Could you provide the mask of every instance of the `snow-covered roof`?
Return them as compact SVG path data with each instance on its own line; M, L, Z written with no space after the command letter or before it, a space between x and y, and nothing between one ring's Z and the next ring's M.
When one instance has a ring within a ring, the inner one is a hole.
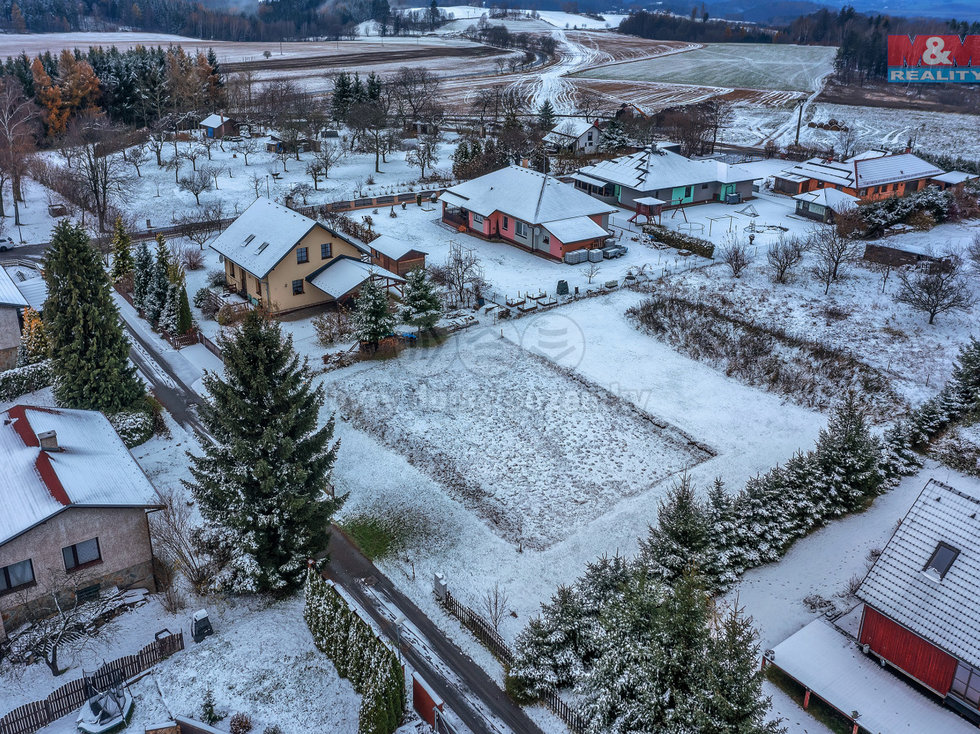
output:
M24 307L28 305L27 301L24 297L14 281L4 268L0 268L0 306Z
M826 188L794 195L793 199L807 202L829 208L834 211L841 211L852 208L860 201L857 197L848 194L839 190L831 188Z
M584 183L598 187L603 187L607 185L607 182L594 178L580 172L576 172L571 175L571 179Z
M977 594L980 584L980 498L934 480L930 479L860 586L857 596L871 607L957 658L975 666L980 666L980 599ZM951 565L941 574L930 568L940 543L955 551Z
M542 226L560 241L565 244L600 238L608 237L610 233L587 216L581 216L544 223Z
M253 275L263 279L280 262L317 223L313 220L295 211L275 203L266 198L258 198L211 243L210 247Z
M883 157L889 155L888 151L873 149L868 150L846 159L846 163L851 164L855 161Z
M566 139L577 139L595 127L594 123L578 118L570 118L560 121L545 137L546 140L553 139L548 137L553 135Z
M372 276L377 276L389 279L398 283L404 282L404 278L383 268L346 256L342 255L335 258L306 278L308 282L334 299L339 299L357 288Z
M777 174L779 178L800 182L812 179L840 186L853 187L853 164L814 157L796 164L792 167Z
M555 178L523 167L509 166L450 188L440 195L440 200L487 217L496 211L531 224L539 224L574 217L615 212L615 209Z
M649 206L656 206L665 204L667 202L663 200L656 197L647 196L649 197L641 197L634 200L634 203Z
M212 114L201 121L200 126L212 128L216 128L227 122L232 120L232 118L227 117L217 114Z
M648 192L712 182L729 183L754 180L755 176L742 166L729 164L715 160L691 160L659 144L634 153L581 168L578 173L639 191Z
M17 286L21 293L27 301L29 306L36 311L40 312L46 301L48 292L47 281L42 277L34 277L16 283Z
M978 178L978 175L954 170L941 175L933 176L933 180L952 185L958 184L967 181Z
M392 259L397 260L414 251L422 254L426 254L418 250L409 242L400 238L385 234L371 241L367 246L376 250L386 256Z
M943 174L943 170L928 162L910 153L901 154L858 160L855 163L858 188L862 188L904 181L934 177Z
M153 487L105 416L94 411L46 408L17 405L0 414L0 463L4 468L0 476L0 545L70 507L159 507ZM54 430L61 450L49 451L40 449L37 434Z

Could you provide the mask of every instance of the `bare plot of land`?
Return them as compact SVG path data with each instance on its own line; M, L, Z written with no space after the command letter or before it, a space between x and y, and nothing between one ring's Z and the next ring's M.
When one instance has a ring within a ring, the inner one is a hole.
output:
M355 426L370 433L447 487L451 494L476 513L504 540L542 550L565 538L581 526L608 511L618 500L648 492L654 504L667 488L666 479L713 456L713 452L687 434L582 377L499 337L497 327L461 335L435 350L412 350L396 360L351 374L331 386L343 416ZM545 314L527 323L521 322L525 343L531 334L546 351L555 347L555 340L570 340L569 349L576 350L574 333L569 334L559 315ZM404 357L422 363L406 363Z
M681 54L583 71L579 74L584 77L622 80L647 81L719 87L798 91L816 91L821 78L831 71L835 48L831 47L754 44L712 44L706 47Z

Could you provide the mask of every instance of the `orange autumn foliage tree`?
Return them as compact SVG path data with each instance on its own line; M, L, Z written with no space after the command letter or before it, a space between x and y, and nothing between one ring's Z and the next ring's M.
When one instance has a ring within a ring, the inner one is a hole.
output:
M97 109L97 104L101 95L100 82L92 67L87 61L78 59L69 51L65 48L59 58L59 78L63 105L67 108L69 117L76 113L93 111Z
M35 95L42 111L42 116L47 136L54 136L59 135L65 131L70 110L64 103L60 86L56 85L42 65L40 59L35 58L31 66L35 89Z

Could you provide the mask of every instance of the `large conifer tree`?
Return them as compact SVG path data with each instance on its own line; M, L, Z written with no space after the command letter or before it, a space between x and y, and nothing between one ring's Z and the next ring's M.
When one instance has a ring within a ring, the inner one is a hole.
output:
M340 504L326 494L329 474L336 458L338 443L332 443L333 419L318 427L319 412L324 400L323 388L310 386L308 364L293 351L291 336L284 338L278 324L251 310L235 335L222 342L226 376L208 373L203 380L211 397L200 408L201 419L215 442L205 441L203 456L190 455L193 480L187 484L197 498L205 524L203 538L219 558L229 560L217 583L232 591L257 591L284 594L300 586L307 558L326 550L331 516Z
M360 340L376 346L380 340L390 334L395 325L395 318L390 309L387 292L372 279L368 279L361 287L360 291L355 301L355 308L353 320L356 332Z
M109 279L85 231L65 220L56 225L44 262L45 278L48 284L48 296L44 309L45 328L50 340L56 399L66 407L100 410L108 414L130 408L144 395L144 389L128 359L130 345L123 332L117 308L111 297Z
M133 267L133 305L138 309L145 309L145 304L154 265L152 256L146 242L141 242L136 249Z
M113 260L111 274L113 280L117 280L133 272L134 262L131 250L131 239L123 224L121 217L117 215L114 225L112 240Z
M440 318L442 307L441 302L432 282L428 279L424 270L416 268L407 274L404 296L404 308L402 316L406 323L416 326L420 332L431 330Z

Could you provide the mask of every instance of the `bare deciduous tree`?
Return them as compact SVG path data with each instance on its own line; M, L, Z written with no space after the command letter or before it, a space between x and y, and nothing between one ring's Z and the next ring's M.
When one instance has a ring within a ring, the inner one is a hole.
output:
M200 194L211 189L212 181L211 176L202 169L197 171L192 171L190 175L184 177L179 180L178 185L181 190L190 192L195 196L195 200L198 206L200 206Z
M928 314L929 318L928 323L933 325L936 314L957 311L967 311L977 303L969 282L963 275L963 262L959 255L947 255L940 261L923 264L912 270L903 270L898 273L900 289L895 297L896 301L907 304L914 309Z
M767 252L767 261L772 282L781 284L787 281L790 271L802 261L804 250L804 243L800 238L794 237L786 238L780 237L778 241L770 246Z
M206 204L198 214L189 213L181 216L177 223L180 228L180 234L203 249L208 240L220 231L222 220L224 215L221 200Z
M15 224L20 224L20 214L18 202L22 200L21 187L21 179L27 172L35 147L34 134L38 126L40 113L34 102L26 99L21 86L14 78L8 76L0 80L0 170L5 178L10 180L15 214ZM2 180L0 180L0 216L3 216L2 199Z
M420 168L420 180L424 180L425 176L426 168L430 168L438 162L438 150L439 138L435 135L424 135L419 137L415 148L409 151L406 155L406 162L415 167Z
M205 589L212 570L208 557L201 552L198 545L194 541L195 527L191 509L185 499L172 489L157 489L159 503L164 508L150 516L150 529L155 552L168 562L173 564L196 590L201 591Z
M495 582L493 587L485 592L481 600L481 608L493 626L496 631L498 631L501 623L508 612L509 601L509 597L506 591L500 587L499 582Z
M872 271L879 275L881 282L881 292L884 293L886 289L887 282L894 268L890 262L887 261L883 262L873 262L870 267Z
M147 146L155 155L158 167L162 167L165 165L162 156L163 151L165 146L165 142L161 134L151 135L147 141Z
M196 145L189 145L183 152L179 153L179 157L187 160L192 163L192 171L196 172L196 161L202 157L206 152L203 147Z
M243 138L243 139L234 143L231 148L234 153L241 154L244 160L245 166L249 165L248 160L248 156L258 151L258 142L252 138Z
M469 303L474 291L482 288L485 282L483 269L475 250L470 248L465 248L458 243L452 241L445 266L444 273L446 285L455 296L460 304Z
M727 265L730 269L734 278L739 278L741 274L748 266L752 260L751 256L745 243L740 239L736 237L729 237L728 243L721 249L720 256L721 261Z
M576 110L583 116L588 123L594 119L605 104L605 98L597 92L588 88L579 88L578 94L576 100Z
M92 115L86 117L80 129L82 143L80 147L78 174L89 205L97 217L99 231L106 231L107 214L112 200L123 192L124 185L129 178L122 157L111 152L112 142L118 131L106 120L101 117Z
M812 270L815 277L825 288L824 293L828 294L830 285L841 276L846 265L857 259L860 253L860 244L842 234L836 226L828 225L818 230L813 232L808 239L808 249L814 256L815 261Z
M138 145L128 151L128 161L134 168L138 177L141 177L140 167L149 160L149 153L145 145Z
M599 273L601 270L599 263L594 262L590 262L586 274L589 284L592 284L594 279Z
M221 174L227 172L227 170L224 166L216 165L212 165L208 165L202 166L201 172L204 173L214 181L214 189L219 191L218 179Z

